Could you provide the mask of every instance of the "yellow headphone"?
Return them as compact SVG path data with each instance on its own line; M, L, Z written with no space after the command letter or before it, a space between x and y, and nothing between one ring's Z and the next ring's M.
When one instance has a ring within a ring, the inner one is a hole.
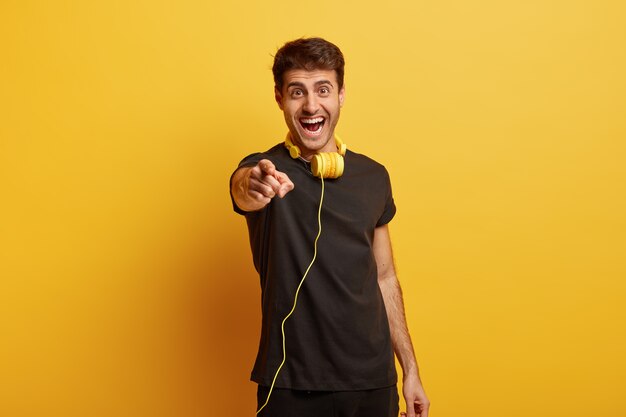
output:
M339 177L343 174L344 168L344 158L347 148L347 147L339 137L335 135L334 137L338 152L322 152L315 154L311 160L311 171L315 177L328 178L334 179ZM284 143L289 152L290 156L294 159L300 158L301 152L297 145L292 142L290 133L288 132Z

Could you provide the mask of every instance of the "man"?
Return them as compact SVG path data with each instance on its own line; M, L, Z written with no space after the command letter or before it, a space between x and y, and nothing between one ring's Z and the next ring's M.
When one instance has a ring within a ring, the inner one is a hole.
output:
M411 417L428 416L429 402L419 379L418 367L406 323L400 286L396 276L387 224L396 214L388 174L383 166L364 156L346 149L334 132L345 97L343 55L335 45L320 38L307 38L286 43L276 54L273 67L276 102L283 113L288 130L287 140L262 153L253 154L243 159L231 179L231 194L235 211L246 216L255 267L260 274L262 294L262 326L260 346L251 379L258 383L258 415L271 417L312 416L396 417L399 411L394 351L403 369L403 392L408 408L404 415ZM337 152L345 154L343 175L336 179L320 179L311 173L311 162L316 156L327 152L339 159Z

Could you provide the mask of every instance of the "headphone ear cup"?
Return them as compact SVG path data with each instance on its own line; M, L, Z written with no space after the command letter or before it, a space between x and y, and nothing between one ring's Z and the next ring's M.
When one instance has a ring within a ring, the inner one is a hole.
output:
M319 178L325 177L324 172L325 174L325 164L323 156L321 153L318 153L313 156L311 160L311 170L314 176L317 177L321 177Z
M328 175L324 178L336 178L335 174L336 170L336 161L332 153L328 153L323 157L327 159L326 160L327 172L324 174Z
M319 177L335 179L341 176L344 170L344 158L338 153L333 152L331 153L321 153L315 154L311 160L311 171L315 177Z
M301 154L300 150L297 146L293 145L292 145L288 147L289 149L289 153L292 159L297 159L300 155Z
M284 144L286 148L287 148L292 159L297 159L301 154L299 147L294 144L291 139L291 134L288 132L286 136Z
M337 178L343 175L344 169L344 158L341 154L335 153L333 153L333 157L335 161L335 171L334 175L336 175L332 178Z

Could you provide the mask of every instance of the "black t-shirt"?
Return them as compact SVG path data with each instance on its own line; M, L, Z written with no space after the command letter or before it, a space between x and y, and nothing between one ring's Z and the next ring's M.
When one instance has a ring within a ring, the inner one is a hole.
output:
M359 390L379 388L394 385L397 379L388 322L384 304L377 280L377 268L372 246L375 228L389 222L396 213L388 173L383 166L365 156L349 151L345 157L345 172L340 178L324 181L325 188L321 219L322 231L319 239L317 256L300 291L296 309L285 325L286 361L276 381L276 387L307 390ZM287 174L296 187L283 198L275 198L263 209L253 212L243 212L233 202L234 210L246 217L255 269L259 272L262 295L262 327L260 344L251 379L259 384L269 386L282 359L281 323L292 307L296 289L314 255L314 241L318 231L318 211L321 193L321 180L312 175L308 163L301 159L292 159L282 143L263 153L253 154L243 159L239 167L252 166L262 159L270 159L278 170Z

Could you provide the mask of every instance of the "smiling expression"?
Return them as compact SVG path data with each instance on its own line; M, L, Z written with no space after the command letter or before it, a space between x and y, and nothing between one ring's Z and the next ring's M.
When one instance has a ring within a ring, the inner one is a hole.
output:
M282 91L275 90L275 97L278 104L283 113L293 141L301 150L303 159L309 160L316 152L336 152L337 148L334 140L334 130L339 118L340 110L344 100L344 88L338 88L335 70L317 70L309 71L301 69L295 69L284 72Z

